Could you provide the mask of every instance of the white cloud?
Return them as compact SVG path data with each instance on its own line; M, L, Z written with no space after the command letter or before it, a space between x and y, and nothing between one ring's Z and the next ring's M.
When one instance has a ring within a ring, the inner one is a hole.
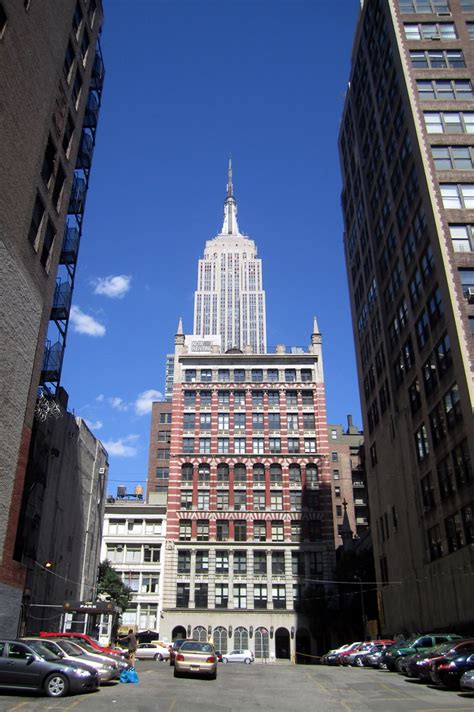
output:
M120 275L114 276L110 275L110 276L99 278L93 282L95 285L94 293L111 298L123 298L128 291L130 290L132 277L128 275Z
M90 430L93 431L100 430L103 426L103 422L99 420L98 420L94 422L87 419L85 419L85 421Z
M128 405L124 402L122 398L118 397L110 397L107 399L112 408L123 412L128 410Z
M96 399L97 402L103 402L105 398L103 394L101 394L97 396Z
M85 334L92 336L104 336L106 332L105 326L93 318L93 317L82 312L80 308L72 305L70 313L70 320L74 331L78 333Z
M139 436L134 434L116 440L104 441L102 442L109 455L120 457L133 457L137 455L138 450L135 446L128 444L137 440Z
M151 412L152 406L153 401L163 401L163 395L160 391L149 389L139 394L135 402L135 410L138 415L144 415Z

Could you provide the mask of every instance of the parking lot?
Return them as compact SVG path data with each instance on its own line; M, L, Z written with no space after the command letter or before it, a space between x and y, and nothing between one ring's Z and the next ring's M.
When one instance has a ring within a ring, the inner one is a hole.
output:
M183 712L190 710L197 712L381 712L474 712L474 695L454 693L405 680L401 675L365 668L334 668L323 666L295 666L288 664L219 665L217 681L192 678L174 679L173 670L168 664L151 661L138 661L136 666L141 680L138 685L114 683L101 687L100 692L53 700L33 694L0 693L0 712L36 712L40 710L75 710L79 712Z

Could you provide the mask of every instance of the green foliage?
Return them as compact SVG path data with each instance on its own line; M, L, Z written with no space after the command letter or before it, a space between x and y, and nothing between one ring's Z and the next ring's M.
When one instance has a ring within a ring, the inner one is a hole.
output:
M124 584L120 576L111 565L108 560L104 560L99 564L98 575L98 581L97 590L98 596L103 595L108 595L120 607L122 612L126 609L131 598L132 590Z

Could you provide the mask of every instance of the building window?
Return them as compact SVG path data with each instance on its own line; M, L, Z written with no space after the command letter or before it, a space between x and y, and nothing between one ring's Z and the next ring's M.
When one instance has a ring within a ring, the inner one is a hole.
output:
M146 563L159 563L160 560L161 548L160 546L154 546L144 545L144 552L143 561Z
M410 56L412 65L415 70L432 68L439 69L450 69L465 68L465 62L462 50L426 50L422 51L410 50Z
M188 608L189 604L190 584L188 583L184 583L178 582L176 591L176 608Z
M234 467L234 483L245 484L247 479L246 470L246 466L242 464L236 464Z
M433 39L433 38L446 40L457 39L456 29L454 23L404 23L404 27L406 39L409 41L428 39Z
M282 521L274 521L271 523L272 533L272 541L276 542L280 542L284 541L284 526Z
M229 413L219 413L218 416L218 430L221 431L227 431L229 428Z
M262 438L253 438L253 453L256 454L264 454L264 439Z
M431 80L416 80L419 96L421 101L434 101L432 100L449 101L455 100L462 101L470 101L474 98L471 82L468 80L454 79L456 80L448 80L435 79Z
M269 449L270 453L280 453L281 451L281 439L278 437L270 437L269 440Z
M234 381L237 382L244 382L245 380L245 370L243 369L234 369Z
M263 380L263 370L261 369L252 369L251 374L251 378L252 382L262 382Z
M288 430L289 432L298 431L299 427L298 422L298 414L294 413L289 413L287 416L287 424Z
M184 439L183 437L182 448L182 452L185 453L193 453L194 451L194 438L186 437Z
M399 0L400 13L405 14L430 13L449 12L450 8L447 0Z
M247 557L245 551L234 551L234 564L233 568L234 574L243 575L247 573Z
M294 407L298 405L297 391L292 391L288 390L287 392L286 390L286 402L288 407Z
M209 569L209 552L206 550L196 551L196 573L201 574L207 574Z
M239 511L245 511L246 507L246 491L236 491L234 495L234 510Z
M272 510L277 511L283 511L283 495L281 491L271 491L270 496L270 505Z
M302 492L299 490L291 490L290 493L290 511L301 511L302 507Z
M268 369L267 374L267 378L268 382L278 382L279 380L279 374L278 369Z
M279 407L280 400L279 397L279 392L277 391L268 391L268 403L269 407Z
M254 584L254 609L267 609L267 584Z
M203 382L211 382L212 380L212 371L209 369L202 369L200 373L202 383Z
M247 588L246 584L234 584L233 589L234 608L239 609L243 609L247 608Z
M215 592L215 608L228 608L228 584L220 583L216 583Z
M425 345L428 341L430 332L428 318L425 310L423 310L420 317L417 321L415 325L416 332L417 338L418 348L421 352Z
M195 408L196 393L193 391L184 391L184 407L187 408ZM160 422L166 422L161 418L164 416L168 414L160 414ZM171 414L169 414L170 416L170 421L168 422L171 422Z
M458 269L463 293L464 296L468 295L468 289L474 289L474 269Z
M209 520L197 520L197 541L209 541Z
M296 370L294 369L285 369L285 382L296 382Z
M50 220L48 220L47 225L45 232L41 254L40 260L42 265L48 273L51 262L52 252L56 234L55 231L54 226Z
M301 542L302 540L302 525L300 521L295 521L291 522L291 541L294 542Z
M188 550L179 550L178 553L178 557L177 570L178 574L189 574L191 570L191 552Z
M181 478L182 482L192 482L193 480L193 465L189 463L186 463L182 465L181 470Z
M234 406L237 407L245 407L245 392L243 391L234 391Z
M470 170L474 168L474 155L473 148L468 146L432 146L431 149L435 166L437 170Z
M211 414L209 413L201 413L199 417L199 426L200 430L210 430L211 428Z
M230 395L229 391L220 391L222 390L218 391L218 405L220 406L224 405L229 407Z
M435 505L434 487L431 472L421 480L421 488L424 511L428 511L432 509Z
M284 584L273 584L272 587L272 593L273 609L286 609L286 588Z
M200 392L200 403L201 407L207 407L211 406L212 400L212 395L211 391L204 391L204 390Z
M195 583L195 604L196 608L206 608L207 610L208 604L208 583ZM207 640L207 634L206 636L206 642Z
M311 464L306 465L306 485L314 485L318 483L318 470L317 465Z
M227 541L229 538L229 525L228 521L224 520L217 520L216 525L216 541Z
M229 495L228 490L217 490L216 497L217 498L216 505L216 510L228 510L229 506Z
M269 419L269 429L272 430L280 430L280 414L278 413L269 413L268 417Z
M468 252L472 251L473 225L457 225L451 224L449 227L450 235L452 242L454 252Z
M462 487L471 480L471 467L469 449L467 444L467 440L463 440L460 444L455 447L452 452L452 457L456 482L458 488Z
M247 541L247 522L244 520L234 520L234 541Z
M474 208L474 184L440 184L441 194L444 208L449 209Z
M209 510L209 498L210 494L208 490L198 490L198 503L197 508L200 510Z
M466 544L462 522L461 513L457 512L445 519L445 526L448 550L451 553L461 548Z
M229 564L228 553L227 551L217 550L216 553L215 566L216 574L223 575L227 575L229 570Z
M254 391L256 390L252 391L252 406L260 408L263 407L263 391Z
M304 438L304 452L307 453L315 453L316 451L316 442L314 438Z
M199 452L202 454L210 454L211 450L211 438L199 438Z
M263 465L259 464L255 464L253 467L253 480L254 484L264 484L265 482L265 469Z
M261 511L265 510L265 493L260 490L253 491L253 507L255 511Z
M415 440L417 456L419 463L423 462L429 455L429 448L427 434L425 425L423 424L415 433Z
M180 497L180 508L187 510L192 509L193 497L192 490L181 490Z
M224 463L220 463L217 467L217 481L220 483L228 483L229 481L229 467L228 465Z
M225 454L229 453L229 438L218 437L218 453L221 454Z
M285 576L285 553L282 551L272 551L272 575L276 575Z
M254 541L259 542L266 542L266 523L262 522L254 521L253 528L253 537Z
M28 240L37 252L40 239L41 228L45 211L44 205L39 193L37 193L31 222L28 235Z
M150 593L158 593L159 589L159 576L147 575L142 574L142 582L140 591L145 594Z
M194 430L195 426L195 414L193 413L184 413L183 416L183 429L186 430ZM160 437L161 433L159 433L158 436L160 440ZM164 432L170 432L168 431L161 431Z
M264 424L263 413L253 413L252 416L252 429L255 430L263 430Z
M306 430L314 430L315 428L315 422L314 413L303 413L303 429Z
M179 525L179 539L182 541L191 541L191 534L192 530L191 525L191 520L180 520Z
M246 452L246 442L245 438L235 438L234 441L234 452L237 454L245 454Z
M208 483L210 480L210 465L206 463L200 463L198 467L198 482L201 483Z
M312 391L302 391L302 405L305 406L314 406L314 400Z
M227 369L219 369L218 372L218 381L221 382L229 382L230 378L230 371Z
M234 418L234 429L237 430L245 430L246 420L246 418L245 413L235 413Z
M254 551L254 575L262 576L267 574L267 557L266 552L262 551Z
M171 443L171 431L167 430L163 430L158 432L158 442L163 442L167 444Z
M288 452L291 453L299 453L300 451L300 443L299 438L293 438L289 437L287 443L288 441Z
M424 112L426 128L428 134L445 133L451 134L464 133L470 134L474 133L474 112Z

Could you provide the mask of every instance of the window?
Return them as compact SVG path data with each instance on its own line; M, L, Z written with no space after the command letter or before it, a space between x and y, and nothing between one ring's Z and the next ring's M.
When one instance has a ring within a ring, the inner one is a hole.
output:
M234 541L247 541L247 524L245 520L234 520Z
M306 430L314 430L315 428L315 418L313 413L303 413L303 429Z
M318 470L317 465L313 464L308 464L306 467L306 485L313 485L318 483Z
M72 23L74 32L77 39L81 27L83 16L81 6L79 2L77 2L76 5Z
M294 413L289 413L287 416L287 423L288 431L290 432L294 431L298 431L299 427L298 422L298 414Z
M462 12L474 12L474 1L472 0L460 0L460 4Z
M209 567L209 552L206 550L196 551L196 573L200 574L204 574L208 573Z
M459 275L461 280L462 290L465 297L468 293L468 289L474 288L474 269L459 269Z
M431 412L429 416L430 425L432 440L435 448L439 443L445 437L446 431L442 405L439 403Z
M415 433L415 440L417 456L420 463L429 455L429 448L427 434L425 425L423 424Z
M227 406L229 405L230 395L229 391L218 391L218 405L220 406L224 405Z
M42 223L45 210L44 205L39 193L37 193L31 222L28 235L28 240L37 251L39 242Z
M285 553L282 551L272 551L272 575L276 575L285 576Z
M125 563L140 563L141 561L142 550L141 546L133 546L127 545L125 553Z
M246 442L245 438L235 438L234 441L234 452L237 454L245 454L246 452Z
M245 370L243 369L234 369L234 381L237 382L244 382L245 380Z
M281 439L278 437L270 437L269 440L269 449L270 453L280 453L281 451Z
M278 464L274 463L270 465L270 481L272 485L278 484L282 484L282 467Z
M125 519L110 519L108 525L108 532L110 535L125 534Z
M268 403L269 407L279 407L279 392L277 391L268 391Z
M294 369L285 369L285 382L295 382L296 380L296 370Z
M211 382L212 380L212 371L209 369L202 369L200 373L201 379L199 379L203 382Z
M46 186L48 187L54 171L55 162L56 158L56 149L55 145L51 136L49 136L46 148L41 171L41 175L43 179Z
M200 510L209 510L209 491L207 490L198 490L198 503L197 508Z
M196 393L193 391L184 391L184 408L195 408ZM165 414L161 413L160 416L160 422L166 422L163 420L161 420L162 417L169 414ZM171 421L171 413L170 416L170 423ZM201 393L201 399L202 397L202 391Z
M461 405L458 386L454 384L443 397L443 403L448 429L450 429L458 422L462 420L462 416Z
M449 12L450 8L447 0L399 0L400 12L408 14L419 13L430 13Z
M290 493L290 511L301 511L302 507L302 494L301 490L291 490Z
M264 454L264 439L262 438L253 438L253 453L256 454Z
M182 448L182 452L185 453L193 453L194 451L194 438L186 437L184 439L183 437Z
M279 380L279 374L278 369L268 369L267 374L267 380L270 382L278 382Z
M245 484L247 479L246 472L246 466L242 464L236 464L234 468L234 483L239 484Z
M473 148L468 146L431 146L434 163L437 170L471 170L474 166L474 157Z
M243 391L234 391L234 406L237 407L244 407L245 405L245 392Z
M294 438L288 437L288 452L291 453L299 453L300 451L300 443L299 438Z
M64 75L68 83L69 83L71 76L71 71L74 61L75 55L73 47L69 40L66 52L63 68ZM0 21L0 29L1 27L1 19Z
M459 488L462 487L471 480L471 467L469 449L467 444L467 440L463 440L460 444L455 447L452 452L452 458L456 483Z
M229 481L229 467L226 463L222 463L217 466L217 481L220 483L228 483Z
M209 454L211 450L211 439L209 438L199 438L199 452L203 454Z
M235 413L234 418L234 429L237 430L245 430L246 420L246 418L245 413Z
M200 463L198 467L198 482L201 483L208 483L210 480L210 465L206 463Z
M216 558L215 560L216 574L228 574L229 566L228 555L228 551L216 550Z
M208 584L200 582L195 584L195 608L206 608L207 610L208 604ZM206 639L207 641L207 634Z
M194 430L195 424L195 414L193 413L184 413L183 416L183 426L184 430ZM158 435L158 439L160 439L160 437L163 432L168 432L170 435L170 431L161 431Z
M307 453L315 453L316 451L316 442L314 438L305 438L304 441L304 452Z
M280 428L280 414L278 413L269 413L268 417L269 419L269 429L272 430L279 430Z
M163 442L169 444L171 441L171 431L167 430L163 430L158 432L158 442Z
M414 69L425 69L429 68L442 69L454 69L466 67L462 50L429 50L419 51L411 50L410 53L411 62Z
M212 399L212 395L211 391L204 391L204 390L200 392L200 403L201 407L207 407L211 406Z
M272 535L272 541L279 542L284 541L284 526L282 521L274 521L271 523Z
M470 39L474 39L474 22L466 22L467 27L469 36Z
M416 80L419 96L421 101L431 101L435 100L446 101L456 100L463 101L468 101L474 98L471 81L462 79L446 80L437 79L433 80Z
M159 589L159 576L147 575L143 574L142 576L141 593L158 593Z
M252 426L253 430L263 430L264 424L264 420L263 413L253 413L252 416Z
M229 506L229 495L228 490L217 490L216 497L216 510L228 510Z
M286 390L286 402L289 407L293 406L293 407L298 405L297 391L292 391L288 390L287 392Z
M65 173L63 169L61 164L59 164L56 175L52 196L52 202L57 212L59 212L60 208L60 204L65 180Z
M180 497L180 508L188 510L192 509L193 495L192 490L181 490Z
M252 391L252 406L255 407L263 407L263 391Z
M274 609L286 609L286 588L284 584L273 584L272 587L272 597L273 605Z
M254 584L254 608L259 609L267 609L267 584Z
M404 23L404 27L406 39L410 41L435 38L445 40L456 39L457 35L455 25L452 23L421 23L417 24L409 23Z
M191 541L191 534L192 530L191 525L191 520L180 520L179 525L179 539L182 541Z
M87 59L88 52L90 44L90 38L89 33L85 29L81 43L81 55L83 63L83 66L85 66Z
M417 321L415 325L418 347L421 351L429 339L429 331L428 318L425 310L423 310L420 317Z
M209 520L197 520L197 541L208 541L209 537Z
M189 574L191 570L191 552L188 550L179 550L178 553L178 559L177 570L178 574Z
M45 270L49 271L50 264L51 260L52 252L56 234L52 222L48 220L43 242L40 261Z
M251 378L252 382L262 382L263 380L263 370L261 369L252 369L251 374Z
M253 537L254 541L259 542L266 542L266 523L262 522L254 521L253 528L254 532Z
M219 437L218 440L218 453L221 454L225 454L229 453L229 438L225 438Z
M246 507L246 492L244 491L236 491L234 495L234 509L237 511L245 511Z
M281 491L271 491L270 496L270 505L272 510L277 511L283 511L283 495Z
M253 508L257 511L261 511L265 510L265 492L259 490L253 491Z
M265 469L263 465L259 464L255 464L253 467L253 478L254 484L264 484L265 482Z
M247 606L247 588L246 584L234 584L233 588L234 608L239 609L245 609Z
M176 597L176 606L182 608L188 608L189 604L190 584L188 583L184 583L178 582L176 592L177 590Z
M215 608L228 608L228 584L224 583L216 583L215 592Z
M302 402L303 406L313 406L314 404L313 394L312 391L302 391Z
M229 525L228 521L224 520L217 520L216 525L216 537L217 541L227 541L229 538Z
M450 553L456 551L461 548L466 544L460 511L456 513L445 519L445 527L448 546L448 550Z
M474 113L470 112L425 112L424 116L427 132L428 134L445 133L451 134L464 133L470 134L474 133Z
M450 235L452 242L453 250L456 252L468 252L472 251L473 225L458 225L450 224L449 227Z
M196 380L196 370L194 369L186 369L185 372L185 382L195 382Z
M230 378L230 373L228 369L219 369L218 372L218 381L221 382L229 382Z
M234 551L234 564L233 568L234 574L243 575L247 573L247 557L245 551Z
M443 202L443 206L447 209L474 208L474 184L440 184L441 195Z
M199 417L199 426L200 430L210 430L211 428L211 414L209 413L201 413Z

